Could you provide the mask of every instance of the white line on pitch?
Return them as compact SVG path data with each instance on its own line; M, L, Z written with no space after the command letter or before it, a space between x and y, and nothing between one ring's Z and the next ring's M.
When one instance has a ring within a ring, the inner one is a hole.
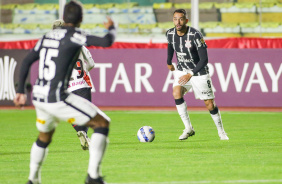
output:
M132 114L177 114L177 111L125 111L121 113ZM281 112L247 112L231 111L221 111L221 114L239 114L243 115L254 114L281 114ZM207 111L189 111L189 114L209 114L209 112ZM115 112L107 112L110 113L117 113Z
M117 183L108 183L111 184L196 184L209 183L213 184L211 183L282 183L282 179L277 179L275 180L234 180L216 181L180 181L162 182L135 182Z

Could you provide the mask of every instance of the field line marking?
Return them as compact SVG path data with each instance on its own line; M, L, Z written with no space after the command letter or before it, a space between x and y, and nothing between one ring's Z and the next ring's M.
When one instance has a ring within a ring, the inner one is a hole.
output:
M110 184L193 184L210 183L282 183L282 179L275 179L273 180L234 180L216 181L180 181L162 182L135 182L117 183L107 183Z
M122 113L129 114L177 114L177 111L126 111ZM247 112L231 111L221 111L221 114L238 114L242 115L255 114L268 114L266 115L271 114L282 114L281 112ZM189 114L209 114L209 112L207 111L189 111ZM112 113L116 113L113 111L109 112Z

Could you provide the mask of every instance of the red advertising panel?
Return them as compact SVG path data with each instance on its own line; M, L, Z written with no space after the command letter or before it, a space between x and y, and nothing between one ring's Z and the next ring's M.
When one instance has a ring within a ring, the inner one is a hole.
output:
M174 106L174 102L172 94L173 72L169 72L166 65L166 49L97 49L90 49L92 55L96 63L95 68L90 72L94 85L92 96L94 104L101 106ZM210 73L215 90L216 102L219 106L254 107L281 107L282 95L281 89L282 83L282 49L208 49ZM189 106L205 106L201 100L196 100L192 91L184 96ZM35 71L38 69L34 67L31 77L33 83L37 75Z

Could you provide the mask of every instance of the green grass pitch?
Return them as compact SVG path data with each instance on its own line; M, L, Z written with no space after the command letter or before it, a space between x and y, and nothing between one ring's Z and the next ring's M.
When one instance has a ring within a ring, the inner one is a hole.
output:
M196 111L191 111L190 116L196 135L185 141L179 141L178 138L184 127L176 111L105 111L112 119L109 138L110 142L102 164L102 170L106 181L110 184L169 184L202 183L282 183L282 112L222 112L224 127L230 139L229 141L220 141L214 124L208 112ZM21 184L26 183L29 171L30 149L38 134L35 125L35 110L0 110L0 118L0 184ZM67 123L61 122L57 128L52 142L49 147L49 152L47 158L42 167L42 184L83 184L86 176L89 153L82 150L74 129ZM138 129L145 125L152 126L156 133L156 139L151 143L139 143L136 134ZM91 135L92 131L87 134Z

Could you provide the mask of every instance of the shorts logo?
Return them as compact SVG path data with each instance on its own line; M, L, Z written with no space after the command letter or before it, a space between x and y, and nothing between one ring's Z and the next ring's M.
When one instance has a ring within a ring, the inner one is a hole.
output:
M202 94L205 95L210 96L212 94L212 90L208 90L210 91L203 91Z
M75 118L71 118L66 121L71 124L75 122Z
M37 119L36 118L36 122L40 123L41 124L45 124L47 122L45 120Z
M17 63L14 58L9 58L9 56L4 56L4 58L0 58L0 100L13 100L13 98L15 97L16 91L15 93L14 80L14 74Z

